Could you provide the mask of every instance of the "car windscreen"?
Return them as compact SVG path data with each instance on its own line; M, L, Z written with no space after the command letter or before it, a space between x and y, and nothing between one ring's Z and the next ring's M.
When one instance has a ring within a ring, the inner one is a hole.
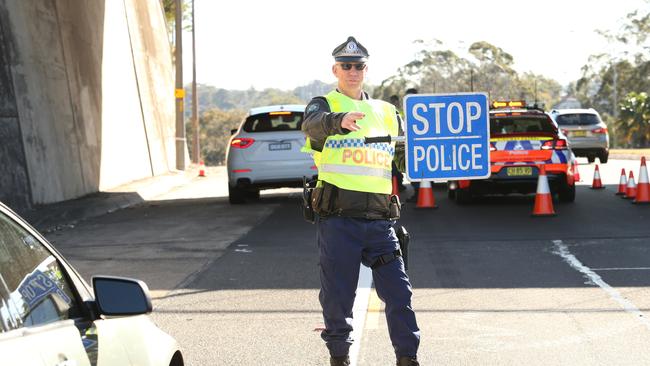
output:
M300 130L303 119L303 112L280 111L276 112L272 112L257 114L247 117L242 129L247 132L262 132L283 131Z
M556 116L556 121L560 126L575 125L595 125L599 123L599 120L597 116L598 115L586 113L577 113L575 114L564 114Z
M495 116L491 117L490 122L490 131L491 135L519 134L520 133L557 133L555 126L549 118L545 116L512 116L508 115L503 117Z

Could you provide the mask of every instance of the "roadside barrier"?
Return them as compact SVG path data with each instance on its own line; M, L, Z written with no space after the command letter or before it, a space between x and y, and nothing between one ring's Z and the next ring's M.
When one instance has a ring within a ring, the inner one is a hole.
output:
M639 180L636 191L636 196L633 203L650 203L650 184L648 180L648 174L646 164L645 157L642 157L641 161L641 165L639 173Z
M603 189L605 188L602 183L600 175L598 163L597 165L596 163L595 167L593 180L592 184L591 189Z
M535 203L533 213L532 211L532 216L536 217L541 216L554 216L556 215L553 208L552 197L549 186L548 181L545 170L544 165L539 165L539 172L537 188L535 199Z
M634 172L630 171L626 190L626 194L623 198L630 199L634 199L636 196L636 186L633 173Z
M205 171L205 166L204 161L200 161L199 169L199 173L198 176L200 177L204 177L206 176Z
M435 203L435 199L433 193L431 181L425 180L420 182L420 185L418 191L418 195L417 199L416 208L439 208Z
M616 193L616 195L620 195L624 196L626 193L627 180L625 170L623 167L621 170L621 174L619 182L618 189Z

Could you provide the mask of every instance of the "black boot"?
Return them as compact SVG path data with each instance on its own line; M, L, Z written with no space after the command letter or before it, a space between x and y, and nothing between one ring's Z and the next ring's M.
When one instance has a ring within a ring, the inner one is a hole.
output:
M350 364L350 360L348 355L344 356L336 357L330 357L330 366L349 366Z
M399 366L418 366L420 365L416 358L406 357L400 357L397 361L396 365Z

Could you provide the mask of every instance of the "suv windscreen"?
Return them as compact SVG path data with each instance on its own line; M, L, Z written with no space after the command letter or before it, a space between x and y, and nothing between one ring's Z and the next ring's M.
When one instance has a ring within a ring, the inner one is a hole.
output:
M538 132L545 133L557 133L553 123L546 116L506 116L502 117L494 116L490 120L490 131L491 135L497 135Z
M565 114L559 115L555 118L559 126L573 125L595 125L600 122L597 115L593 114L583 113L576 114Z
M247 117L242 128L246 132L261 132L284 131L300 131L303 119L303 112L277 111L279 112L273 112L258 114Z

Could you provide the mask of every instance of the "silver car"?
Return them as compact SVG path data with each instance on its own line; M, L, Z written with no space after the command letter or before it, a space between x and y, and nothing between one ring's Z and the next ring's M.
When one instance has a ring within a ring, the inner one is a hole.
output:
M590 163L594 162L597 156L602 164L607 163L609 154L609 136L607 126L601 119L597 111L593 109L560 109L551 111L551 115L554 119L562 131L567 136L571 148L575 155L586 157Z
M9 366L18 365L42 366L49 365L73 365L126 366L130 365L183 366L183 358L177 342L170 336L155 326L146 314L153 310L147 287L142 281L118 277L96 276L92 278L92 289L61 255L35 230L0 202L0 364Z
M301 130L305 105L275 105L251 109L248 115L236 130L231 131L232 134L226 155L228 175L229 199L231 204L243 203L248 199L257 199L261 189L302 186L303 176L312 179L317 175L317 170L310 155L300 151L305 143L305 136Z

